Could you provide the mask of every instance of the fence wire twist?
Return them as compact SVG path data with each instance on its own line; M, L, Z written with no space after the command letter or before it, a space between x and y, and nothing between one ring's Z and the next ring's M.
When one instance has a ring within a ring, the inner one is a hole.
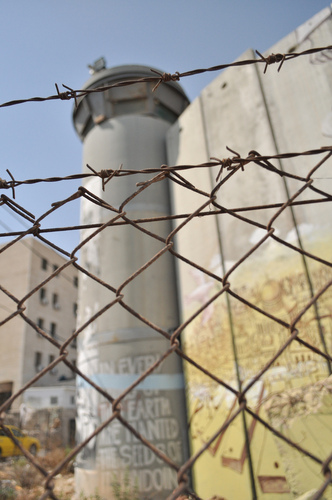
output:
M0 286L1 293L6 295L12 302L14 310L1 321L0 326L7 325L15 318L19 316L36 332L58 349L58 356L26 384L0 406L2 428L44 478L44 492L40 498L59 499L54 492L54 478L70 461L81 450L108 425L116 420L172 469L177 472L178 486L168 500L173 500L184 494L199 498L190 485L188 477L192 468L200 457L240 414L246 414L266 428L275 437L321 467L321 485L311 499L318 500L331 483L332 444L330 454L318 456L291 439L260 416L256 408L251 407L247 400L248 392L278 360L291 344L298 343L322 359L331 372L332 357L328 349L320 348L303 339L301 319L309 309L315 307L332 284L331 274L327 273L322 287L312 293L303 306L289 322L263 309L253 300L249 300L232 286L233 273L237 270L268 241L274 241L311 262L318 262L330 270L332 262L301 247L293 244L277 235L275 224L279 217L292 207L306 205L329 204L332 200L332 192L316 187L316 173L332 157L332 146L308 151L269 155L251 151L243 159L237 152L230 150L230 158L212 158L208 162L196 165L157 166L153 169L134 171L118 166L98 172L90 165L91 173L18 181L8 169L9 180L1 180L0 189L11 190L12 198L2 194L0 205L14 212L31 226L26 230L2 233L0 237L9 239L0 249L0 253L9 252L12 247L31 235L66 257L68 260L24 296L14 296L11 291ZM236 410L217 430L199 450L183 463L176 463L136 430L124 416L122 410L123 399L149 376L170 356L180 356L183 361L223 388L236 398L238 405ZM112 405L112 414L50 472L41 466L37 459L24 449L5 426L7 411L15 400L51 370L62 362ZM235 388L211 371L208 364L204 366L188 353L179 341L181 335L188 326L214 302L226 295L282 327L287 334L279 350L259 369L254 377L243 386ZM160 358L145 371L117 397L102 388L68 359L68 347L99 317L115 305L119 305L168 341L168 347ZM126 287L160 259L165 253L169 253L177 260L201 272L219 286L218 291L212 296L171 333L162 329L129 305L126 301ZM62 343L47 333L26 312L28 300L49 282L62 273L68 266L72 266L79 272L98 282L100 286L113 293L113 299L93 315ZM240 259L221 275L215 274L177 251L174 245L185 227L196 218L219 218L226 215L263 231L259 241L247 248ZM96 276L80 264L78 259L79 251L102 232L120 225L129 226L162 244L161 250L117 287ZM112 188L112 178L144 175L145 181L138 182L136 191L117 208L110 205L83 186L66 199L53 203L50 209L38 218L14 201L16 189L25 184L44 183L61 182L90 177L100 178L103 190ZM244 169L248 171L254 164L267 174L296 180L300 186L285 202L228 208L221 204L223 190L227 190L228 182L234 175L239 176ZM126 212L127 205L156 182L173 184L184 193L190 191L198 195L202 201L193 210L162 217L131 219ZM69 227L43 228L48 216L66 206L70 211L71 201L83 199L100 207L109 216L106 222ZM69 253L47 239L46 234L58 231L79 230L90 229L91 234ZM185 176L199 169L215 169L220 169L210 192L197 188ZM256 63L270 64L279 62L279 67L289 59L323 50L331 51L332 45L296 54L278 54L252 61L239 61L232 66ZM287 169L287 159L305 156L312 157L312 167L300 176ZM67 93L49 97L12 101L1 106L7 106L35 100L80 98L89 91L80 92L70 89ZM158 85L164 81L172 80L206 71L220 70L231 65L222 65L212 68L167 76L159 75L150 79ZM175 220L174 228L165 239L151 230L153 223L162 220ZM253 213L267 213L268 209L272 214L266 224L259 223L252 218ZM283 171L276 165L276 159L283 159ZM304 191L312 195L304 200L300 197ZM93 91L105 91L108 86ZM127 85L134 82L116 83ZM149 222L149 231L144 227Z

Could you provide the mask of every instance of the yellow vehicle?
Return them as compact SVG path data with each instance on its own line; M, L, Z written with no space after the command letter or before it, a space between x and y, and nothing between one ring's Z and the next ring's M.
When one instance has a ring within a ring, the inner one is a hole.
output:
M31 454L36 455L40 448L40 443L37 438L31 437L26 434L16 427L11 425L7 425L6 427L12 434L22 446L24 449L28 450ZM8 437L4 430L0 428L0 458L18 455L21 455L22 453L19 447L15 444L13 440Z

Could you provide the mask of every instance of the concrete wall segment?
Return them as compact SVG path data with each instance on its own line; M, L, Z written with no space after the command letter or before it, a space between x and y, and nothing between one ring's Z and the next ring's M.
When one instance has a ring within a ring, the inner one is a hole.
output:
M255 149L262 153L275 154L276 152L255 68L253 65L237 68L230 68L222 73L208 86L203 90L202 94L181 116L177 124L173 125L168 137L168 154L174 164L197 164L212 157L225 158L235 156L225 148L228 146L239 153L242 157L246 157L250 150ZM257 204L257 192L260 192L260 203L272 203L285 201L286 197L282 181L274 182L275 176L268 183L269 175L251 163L246 167L244 172L240 171L227 183L227 189L223 189L222 196L217 198L221 205L229 209L244 206L253 206ZM225 236L225 255L232 255L232 260L240 257L240 252L249 241L255 228L236 221L226 215L217 218ZM210 169L195 170L188 175L188 180L201 189L211 190L215 183L219 168L215 167ZM197 208L198 194L175 187L172 197L177 210L187 213L192 208ZM269 217L268 213L253 212L247 215L257 221L267 224ZM285 235L292 226L289 216L282 216L283 221L280 230ZM170 134L178 128L180 130L178 150L175 152L175 141ZM253 58L253 52L249 50L238 59ZM239 241L235 249L233 245L234 241Z
M251 149L267 155L317 148L328 143L332 61L328 52L319 57L304 57L285 62L279 74L276 65L269 66L264 76L264 64L229 69L220 74L187 109L173 126L168 135L168 156L172 164L197 164L212 157L227 158L232 156L226 145L245 157ZM186 328L184 344L188 354L235 387L238 382L235 370L236 365L241 380L249 380L274 354L285 339L286 331L232 299L228 306L222 296L210 306ZM288 322L310 300L311 292L319 290L330 276L329 268L307 258L307 270L299 254L273 241L267 241L229 277L231 290ZM192 221L176 236L176 245L180 254L220 276L266 234L266 230L259 229L223 214L217 218L217 225L208 217ZM263 446L263 436L258 429L251 447L255 474L260 476L257 482L257 498L274 498L282 492L284 498L291 498L318 486L316 473L304 467L289 449L278 450L271 436L264 436L270 442ZM206 499L217 493L226 498L245 498L251 488L247 461L242 471L231 472L233 460L243 452L244 434L240 418L217 443L224 442L219 451L217 446L201 457L195 475L197 492ZM220 206L231 208L286 201L301 186L298 181L287 181L288 194L282 178L250 164L229 179L218 195ZM282 397L288 395L290 386L305 391L315 390L315 380L324 380L328 373L326 364L294 342L255 386L256 394L252 403L256 407L260 391L275 391ZM206 378L187 368L187 381L192 451L197 451L223 420L223 404L229 416L232 397L220 387L216 389ZM298 232L305 250L330 261L331 255L331 221L327 203L318 206L296 207L292 214L289 210L274 221L273 226L280 238L299 247ZM221 285L196 269L179 261L179 275L181 287L182 319L186 319L217 291ZM266 53L287 53L290 49L298 51L331 44L329 8L318 25L308 22L308 26L289 35ZM323 324L326 342L330 346L331 334L329 320L325 320L331 295L327 294L317 302L321 325L316 322L318 312L311 307L307 323L300 323L301 335L313 345L325 350L319 330ZM175 213L189 213L199 206L199 196L172 184ZM301 175L317 163L318 156L284 161L284 168ZM196 187L213 186L217 172L195 169L187 177ZM245 212L245 216L266 225L275 210ZM322 190L329 181L331 166L330 160L319 172ZM320 452L325 441L324 428L313 422L316 435L320 434ZM275 381L278 372L285 373L282 386ZM250 59L255 55L249 50L240 59ZM315 198L315 194L305 191L301 198ZM299 415L293 429L303 424ZM268 489L264 489L263 479L270 482ZM213 411L210 405L211 399L216 404ZM306 368L302 372L300 361Z
M288 152L309 150L324 146L329 144L332 136L330 124L332 120L331 102L332 88L332 56L326 51L286 62L278 74L273 66L268 69L265 75L260 72L260 79L278 152ZM332 18L330 8L317 15L320 22L315 22L315 17L273 46L267 53L286 53L291 50L299 52L310 48L329 45L332 33ZM328 204L320 204L315 207L315 221L312 220L312 210L309 205L293 208L297 225L305 224L313 224L322 231L330 231ZM317 163L318 158L309 156L298 159L287 159L287 168L292 172L301 176ZM314 175L315 181L315 186L324 190L326 183L330 183L332 162L330 158ZM297 191L300 183L291 179L287 179L286 183L291 194ZM315 198L315 194L309 190L305 190L299 199L310 199Z
M224 158L232 157L233 153L226 150L227 146L239 153L241 157L246 157L250 150L257 150L262 154L272 154L276 152L269 124L264 101L261 93L255 65L236 68L230 68L215 79L202 93L202 112L205 125L207 146L209 151L209 156ZM244 206L255 206L258 200L257 193L259 193L259 202L263 204L280 202L286 199L282 180L268 175L262 169L250 163L243 171L238 171L227 183L227 188L222 190L222 194L218 193L217 198L220 204L228 209ZM226 260L232 255L234 260L238 259L242 250L248 243L252 233L255 229L250 226L237 221L227 216L219 216L218 220L224 237L224 249ZM245 214L260 223L267 224L270 215L258 211ZM291 221L284 218L284 222L281 231L287 232L291 226ZM250 59L254 57L253 51L249 50L238 59ZM219 169L215 168L210 170L213 186Z

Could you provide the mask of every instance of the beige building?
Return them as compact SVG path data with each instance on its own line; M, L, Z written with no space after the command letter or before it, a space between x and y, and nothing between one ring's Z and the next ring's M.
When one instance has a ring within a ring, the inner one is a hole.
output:
M0 285L0 298L1 343L0 356L0 405L37 375L44 368L54 361L59 354L59 348L51 342L61 344L75 331L77 307L77 289L78 281L76 269L71 265L67 266L57 275L45 283L49 276L66 263L66 259L36 238L31 237L18 242L1 252ZM74 398L75 377L73 372L62 362L61 362L32 385L36 387L58 387L71 385ZM76 357L76 346L73 341L67 348L68 354L67 360L75 364ZM17 309L17 303L22 300L23 317L19 314L6 321ZM11 411L18 411L23 397L18 397L11 406ZM48 403L43 399L43 407L61 404L52 397ZM50 337L50 340L44 338L41 332Z

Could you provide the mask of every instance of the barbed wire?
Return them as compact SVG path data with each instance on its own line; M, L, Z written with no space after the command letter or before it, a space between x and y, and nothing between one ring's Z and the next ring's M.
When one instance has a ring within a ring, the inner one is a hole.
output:
M232 67L237 67L255 64L265 64L264 73L266 73L267 67L279 62L278 73L285 61L291 60L300 57L326 51L332 50L332 45L327 45L329 46L308 49L299 53L293 52L285 54L271 54L266 57L256 50L256 53L261 57L258 59L249 59L237 61L230 63L218 65L207 68L197 69L185 72L166 73L159 73L158 71L151 69L157 76L139 78L121 81L95 88L75 90L66 85L62 84L66 91L60 92L57 82L55 86L58 93L47 97L35 97L24 99L13 100L0 104L0 108L8 107L30 102L43 102L53 100L70 100L74 99L77 108L80 99L91 93L104 92L113 88L127 86L139 83L155 83L154 92L158 88L160 84L172 81L178 81L183 78L209 72L220 71Z
M16 180L11 172L7 168L6 171L12 180L8 181L0 178L0 189L11 189L13 199L15 199L15 188L22 185L27 185L41 183L50 183L67 181L72 180L81 180L92 177L99 177L102 181L102 190L104 191L106 184L114 177L122 177L140 174L158 174L146 183L157 182L172 174L177 175L178 179L183 180L176 172L189 170L193 168L210 168L216 166L221 166L216 179L218 181L224 169L228 171L241 167L242 171L244 166L249 164L254 163L265 169L278 173L282 177L286 177L299 180L304 180L304 178L288 172L284 172L271 164L270 160L295 158L301 156L307 156L318 155L325 151L328 153L328 158L332 153L332 146L326 146L316 149L303 152L295 152L261 156L257 151L250 151L247 157L243 158L237 153L226 146L227 149L235 154L236 156L222 159L211 157L211 161L202 163L198 165L177 165L173 166L163 165L157 168L151 168L136 170L122 168L122 164L118 169L104 169L98 172L88 165L87 166L93 173L72 174L68 176L28 179L22 181ZM18 205L6 197L2 197L3 203L9 203L18 208ZM136 186L143 186L144 182L139 182ZM189 186L194 187L190 182L184 181ZM34 218L31 214L25 211L28 216ZM60 202L54 202L54 206ZM74 193L71 198L76 196Z

